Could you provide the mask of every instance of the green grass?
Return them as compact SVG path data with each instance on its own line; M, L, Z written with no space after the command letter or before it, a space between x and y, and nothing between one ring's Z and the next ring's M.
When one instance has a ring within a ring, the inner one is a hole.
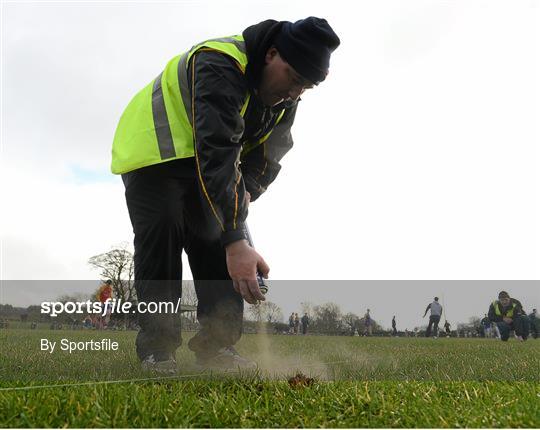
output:
M540 341L505 343L482 339L451 339L375 338L308 336L244 336L238 346L239 351L259 360L261 371L249 374L201 375L193 368L193 357L184 345L178 351L180 374L176 377L144 381L152 375L141 373L134 351L134 332L62 331L10 329L0 331L0 427L341 427L540 427ZM119 352L48 353L39 351L39 340L42 336L56 341L64 337L75 340L108 337L120 342ZM292 388L286 378L297 371L316 377L316 382L310 387ZM64 386L41 388L35 386L57 384Z

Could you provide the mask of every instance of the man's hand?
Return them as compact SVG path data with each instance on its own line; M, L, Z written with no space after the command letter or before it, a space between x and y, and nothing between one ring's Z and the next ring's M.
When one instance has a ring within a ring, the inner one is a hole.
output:
M511 324L513 321L513 319L508 317L503 317L503 321L508 324Z
M246 302L253 304L260 300L264 301L265 297L260 291L256 275L258 269L265 279L268 277L269 267L261 256L248 244L246 240L241 240L232 243L226 246L226 261L229 274L231 276L235 290L240 293Z

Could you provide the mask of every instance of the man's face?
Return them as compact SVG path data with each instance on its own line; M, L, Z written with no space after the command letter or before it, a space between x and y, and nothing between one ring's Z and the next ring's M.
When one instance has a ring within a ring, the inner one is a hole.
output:
M500 299L500 303L505 307L509 305L510 303L510 298L506 297Z
M274 106L286 100L297 100L303 92L307 89L313 88L313 84L297 73L279 54L276 48L272 47L268 51L265 57L265 66L262 72L262 78L258 90L259 96L265 106Z

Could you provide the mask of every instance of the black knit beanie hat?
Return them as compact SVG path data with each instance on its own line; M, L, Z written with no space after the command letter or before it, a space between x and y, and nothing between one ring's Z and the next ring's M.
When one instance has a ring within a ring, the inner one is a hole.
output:
M313 17L308 18L294 22L285 22L276 37L274 43L283 59L288 63L303 77L316 85L323 81L326 77L329 69L330 55L340 45L340 39L333 30L325 19Z
M509 294L505 291L501 291L498 296L499 299L506 298L510 298Z

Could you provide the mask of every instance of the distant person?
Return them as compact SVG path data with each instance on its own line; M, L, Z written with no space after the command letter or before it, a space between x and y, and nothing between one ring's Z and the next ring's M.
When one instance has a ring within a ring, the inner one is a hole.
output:
M538 338L538 326L537 309L533 309L531 313L530 315L529 313L529 319L531 335L534 339Z
M450 338L451 334L451 327L450 323L446 320L445 319L444 328L446 333L446 337L449 338Z
M394 315L393 317L392 320L392 334L393 336L397 336L396 320Z
M367 336L371 336L372 334L372 320L370 314L370 309L367 309L367 311L364 316L364 335Z
M108 299L112 300L113 296L112 281L108 280L100 286L98 291L97 296L98 301L102 303L102 308L100 313L97 317L96 326L97 329L103 329L107 328L110 319L111 313L112 304L107 302Z
M484 337L485 335L484 331L484 327L480 325L476 327L476 330L473 335L475 336L473 337Z
M289 321L289 334L294 334L294 312L290 314Z
M425 317L429 309L431 313L430 315L428 327L426 331L426 337L430 337L432 332L432 326L433 328L433 337L436 338L438 337L438 326L442 313L442 306L438 303L439 298L435 297L433 302L427 305L423 318Z
M91 329L93 325L91 316L89 315L88 314L84 320L83 325L83 327L86 329Z
M505 291L501 291L498 296L498 300L493 301L490 305L488 315L489 319L497 325L500 335L501 341L508 341L511 330L514 330L516 336L520 341L524 341L527 339L529 332L529 318L525 313L519 300L510 297L510 295Z
M299 317L297 313L295 313L294 320L294 334L298 335L299 333L300 321Z
M492 324L486 313L484 317L481 321L481 325L483 330L483 336L488 338L492 336Z
M309 325L309 318L306 312L301 319L302 329L302 334L305 335L307 334L307 329Z

